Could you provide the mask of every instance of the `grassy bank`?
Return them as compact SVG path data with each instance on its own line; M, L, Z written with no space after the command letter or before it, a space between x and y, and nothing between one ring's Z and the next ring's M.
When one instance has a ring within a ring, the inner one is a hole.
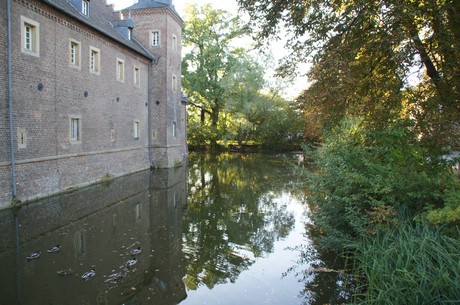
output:
M419 223L415 225L404 223L396 228L379 231L374 235L363 238L354 255L356 262L356 273L361 280L362 292L357 293L358 301L367 304L460 304L460 241L444 235L426 223Z
M319 243L322 247L341 252L353 253L359 289L355 301L369 304L460 304L460 185L450 163L442 158L444 151L435 147L428 147L419 141L409 122L401 121L381 129L366 127L359 118L345 120L341 126L331 131L318 149L310 151L316 170L307 175L310 192L308 200L312 207L312 216L316 229L320 232Z

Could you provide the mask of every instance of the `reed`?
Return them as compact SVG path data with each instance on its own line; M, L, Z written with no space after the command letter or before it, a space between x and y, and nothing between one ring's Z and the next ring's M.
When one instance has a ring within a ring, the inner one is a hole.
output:
M425 223L420 223L413 225L405 223L396 228L378 232L374 236L365 237L356 250L355 257L357 264L357 271L361 278L365 279L361 286L361 293L358 298L362 303L369 304L460 304L460 241L442 234Z

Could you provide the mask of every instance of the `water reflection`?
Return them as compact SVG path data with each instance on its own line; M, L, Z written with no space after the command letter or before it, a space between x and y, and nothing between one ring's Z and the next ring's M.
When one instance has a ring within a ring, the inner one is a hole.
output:
M342 273L316 251L307 233L308 216L301 196L303 191L298 189L293 172L280 156L232 154L210 155L191 155L188 169L180 168L165 171L143 172L84 189L13 209L0 210L0 286L0 305L83 304L155 304L159 305L230 304L308 304L339 303L345 300ZM94 269L95 275L85 281L80 277ZM39 258L30 260L26 258L36 251L42 251ZM48 249L58 245L59 252L47 253ZM137 248L141 253L132 253Z
M288 161L296 165L299 160L298 156L290 156L289 160L277 155L219 154L221 155L191 155L188 179L189 193L187 212L183 224L183 249L185 256L186 276L184 280L189 295L181 304L185 305L204 304L316 304L332 303L337 304L347 300L341 275L334 269L334 264L326 263L321 254L316 251L307 233L306 226L308 222L307 207L303 202L303 190L297 188L296 177Z
M285 207L278 207L273 200L280 191L284 190L284 183L280 183L288 171L274 168L267 156L235 154L222 154L220 155L192 155L190 162L189 179L190 190L188 204L188 214L184 221L184 251L187 264L185 283L189 289L195 289L202 284L210 288L228 281L234 283L241 272L253 264L256 258L273 251L274 241L287 235L294 225L294 216L286 211Z
M1 295L0 304L177 304L186 297L182 279L184 275L181 246L182 212L186 200L185 171L180 169L155 173L145 172L115 180L107 185L94 187L52 198L20 208L0 211L1 236L0 253L1 266L0 275ZM141 246L142 252L136 256L137 263L129 268L126 263L135 256L129 251ZM87 281L83 281L81 275L94 268L97 275ZM41 251L41 256L33 260L25 259L31 252ZM47 249L60 244L60 252L48 253Z

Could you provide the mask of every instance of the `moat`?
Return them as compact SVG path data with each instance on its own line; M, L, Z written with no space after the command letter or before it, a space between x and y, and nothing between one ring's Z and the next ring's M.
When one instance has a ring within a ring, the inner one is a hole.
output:
M293 165L299 156L289 155L234 154L206 155L191 154L188 166L164 171L146 171L29 204L0 211L1 238L0 251L0 305L25 304L154 304L162 305L227 304L317 304L346 302L347 295L344 274L334 264L335 258L319 254L309 236L308 206L304 201L304 192L293 173ZM94 269L95 275L87 280L82 279L83 274ZM59 251L47 253L55 245Z

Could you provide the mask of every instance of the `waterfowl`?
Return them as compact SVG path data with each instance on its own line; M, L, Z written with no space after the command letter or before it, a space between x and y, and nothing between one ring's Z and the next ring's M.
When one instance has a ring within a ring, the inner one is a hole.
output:
M68 269L58 270L57 273L59 276L63 276L63 277L71 275L73 272L74 271L70 268Z
M115 273L112 274L107 277L107 281L106 279L105 282L118 283L116 282L120 281L126 277L128 273L128 269L127 268L123 268L123 270L119 272Z
M37 259L41 256L41 252L39 251L38 251L31 253L28 257L27 255L27 260L30 260Z
M128 260L126 265L128 266L126 267L131 267L135 265L137 262L137 260L134 256L132 259Z
M89 271L84 273L81 277L81 278L85 280L89 280L90 279L96 275L95 269L93 268Z
M55 245L57 246L54 246L48 249L47 252L50 253L55 253L60 251L60 245Z
M132 249L130 253L133 255L137 255L141 253L142 251L140 246L134 249Z

